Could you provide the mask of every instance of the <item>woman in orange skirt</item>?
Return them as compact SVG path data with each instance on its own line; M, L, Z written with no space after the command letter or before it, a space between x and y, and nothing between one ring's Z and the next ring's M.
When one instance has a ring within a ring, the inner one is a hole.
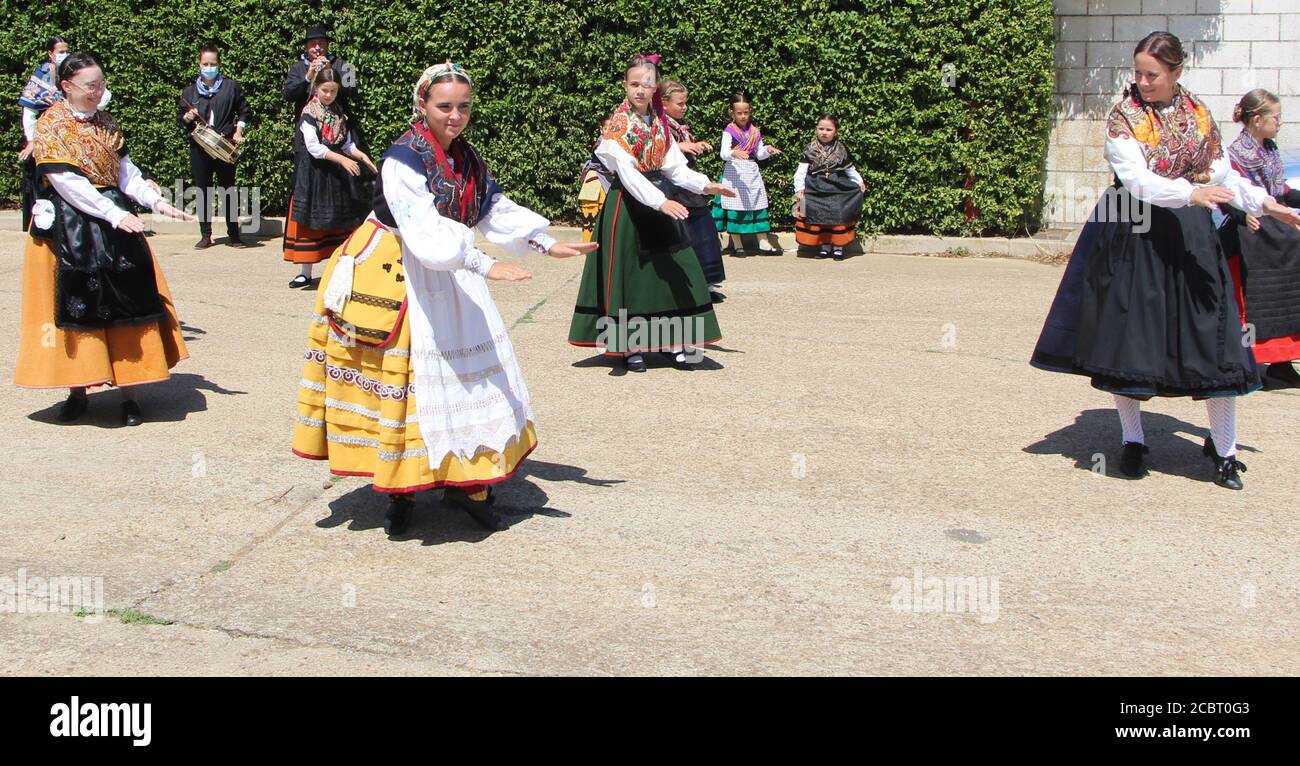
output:
M106 84L101 64L93 54L73 53L60 65L57 77L64 99L51 106L36 124L33 153L40 178L25 252L20 345L14 384L30 388L70 388L70 394L57 416L65 423L78 419L88 408L87 388L111 384L123 389L122 415L125 425L139 425L143 415L129 387L167 379L171 368L188 356L167 285L143 235L144 221L129 212L128 198L160 214L184 221L196 220L166 203L130 160L123 133L110 113L96 109Z

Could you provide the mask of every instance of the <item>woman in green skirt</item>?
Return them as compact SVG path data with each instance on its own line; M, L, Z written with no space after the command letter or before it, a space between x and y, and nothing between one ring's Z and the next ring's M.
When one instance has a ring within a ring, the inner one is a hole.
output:
M636 56L625 70L626 99L609 120L595 155L616 175L596 221L594 239L601 246L587 256L569 336L571 345L600 348L606 355L624 358L629 371L645 371L644 353L657 352L668 354L678 368L688 368L702 358L701 347L722 338L706 281L694 251L686 224L688 209L671 198L678 187L698 194L732 196L736 193L729 185L710 182L707 177L688 168L685 156L673 140L658 95L658 56Z

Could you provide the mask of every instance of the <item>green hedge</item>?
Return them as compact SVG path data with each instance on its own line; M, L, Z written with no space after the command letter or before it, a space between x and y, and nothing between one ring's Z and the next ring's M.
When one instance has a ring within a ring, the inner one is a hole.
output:
M92 3L33 2L16 7L4 0L6 25L0 32L0 73L9 107L0 110L0 131L10 159L0 170L0 200L17 200L20 172L13 153L23 144L16 98L50 34L59 33L106 58L113 112L125 127L135 161L158 180L188 177L187 153L174 119L175 95L195 75L197 46L209 36L223 45L223 71L244 83L257 116L239 171L240 184L261 186L264 208L281 210L288 193L292 115L279 90L306 26L320 18L333 29L335 51L356 64L362 95L356 111L376 155L404 128L413 82L425 65L450 57L466 64L477 80L476 113L470 134L513 197L551 217L572 220L576 212L577 175L597 122L621 100L622 64L635 52L660 52L667 72L691 88L691 121L699 137L715 142L722 131L727 93L744 85L755 95L756 119L770 142L789 152L763 168L777 222L789 223L792 174L819 112L833 111L869 185L862 228L869 231L1012 232L1038 226L1054 72L1051 0L870 0L864 3L805 0L697 1L650 5L641 0L515 0L300 2L281 0L97 0ZM716 177L722 164L714 155L701 168Z

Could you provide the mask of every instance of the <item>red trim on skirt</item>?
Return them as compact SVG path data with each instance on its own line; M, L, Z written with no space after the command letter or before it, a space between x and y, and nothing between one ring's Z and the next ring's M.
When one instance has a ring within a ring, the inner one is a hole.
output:
M1288 362L1300 359L1300 334L1266 339L1256 338L1252 349L1257 362L1266 364ZM1240 270L1240 255L1229 256L1228 261L1241 311L1241 319L1243 326L1247 323L1244 294Z
M481 486L485 487L505 481L513 477L522 463L538 447L536 443L520 457L519 462L509 473L497 478L467 482L437 481L421 485L399 488L380 487L372 484L372 489L377 492L385 494L404 494L446 487L456 487L460 488ZM330 473L337 476L373 478L373 472L350 472L331 469ZM296 450L292 450L294 454L307 459L320 460L328 459L328 456L315 456L302 453Z

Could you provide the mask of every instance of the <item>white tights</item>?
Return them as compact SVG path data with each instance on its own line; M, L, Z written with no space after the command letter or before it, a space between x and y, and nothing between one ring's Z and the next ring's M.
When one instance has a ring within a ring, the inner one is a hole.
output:
M1236 397L1219 397L1206 399L1207 410L1213 442L1220 457L1232 457L1237 453L1235 420L1236 410ZM1141 402L1115 393L1114 397L1122 428L1124 442L1145 443L1141 420Z

